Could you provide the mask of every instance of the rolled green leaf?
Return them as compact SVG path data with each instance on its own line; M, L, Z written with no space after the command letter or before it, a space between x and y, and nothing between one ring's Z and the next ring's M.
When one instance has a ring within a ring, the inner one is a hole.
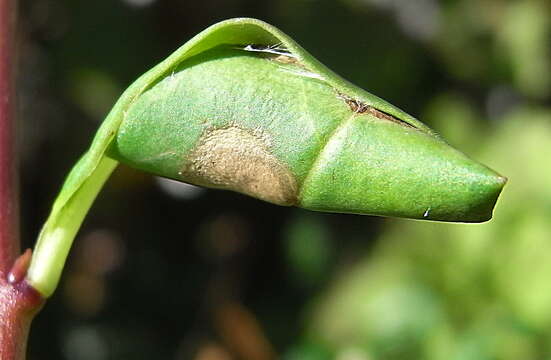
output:
M233 190L277 204L300 206L311 210L394 216L422 219L472 222L488 220L505 180L494 172L452 148L423 124L378 98L346 82L319 63L293 41L278 30L257 20L237 19L217 25L213 30L207 30L195 46L201 46L201 52L189 57L184 53L172 63L170 69L161 76L130 105L108 155L122 162L151 173L203 186Z
M165 60L141 77L125 91L99 130L89 150L70 173L41 232L28 275L29 281L47 297L54 291L72 241L89 207L118 161L154 174L198 185L236 191L280 205L297 206L313 210L449 221L478 222L490 219L497 198L506 179L449 146L424 124L381 99L353 85L330 71L281 31L259 20L240 18L219 22L197 35Z

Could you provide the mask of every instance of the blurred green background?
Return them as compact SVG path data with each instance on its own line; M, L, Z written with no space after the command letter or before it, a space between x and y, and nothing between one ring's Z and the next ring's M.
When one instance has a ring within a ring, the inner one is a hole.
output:
M398 106L432 126L453 145L510 178L491 221L483 224L449 224L318 213L274 206L234 193L200 189L148 176L121 166L104 189L78 236L59 290L34 322L30 339L30 359L104 360L109 359L169 359L226 360L230 359L347 360L401 359L510 360L551 359L551 2L543 0L508 1L504 0L219 0L20 0L19 55L20 130L23 234L27 246L31 246L67 171L87 147L96 128L125 86L198 32L217 21L235 16L255 16L279 27L337 73Z

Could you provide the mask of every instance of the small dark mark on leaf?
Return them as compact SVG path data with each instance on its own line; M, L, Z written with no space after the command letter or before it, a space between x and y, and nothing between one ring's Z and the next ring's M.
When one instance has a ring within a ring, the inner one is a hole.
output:
M369 110L367 109L370 107L366 104L357 100L350 98L345 98L344 100L350 108L354 113L360 113L358 114L364 113Z
M385 112L377 109L372 106L343 94L339 93L338 92L337 97L343 100L349 107L354 113L361 114L369 113L371 115L379 119L386 120L396 123L400 125L412 128L417 129L415 126L407 122L397 118L392 115Z

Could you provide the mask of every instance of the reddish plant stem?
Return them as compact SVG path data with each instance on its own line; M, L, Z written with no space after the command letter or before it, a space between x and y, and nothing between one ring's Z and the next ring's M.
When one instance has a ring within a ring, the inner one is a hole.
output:
M3 278L10 269L13 262L19 252L18 215L18 194L16 160L16 155L14 151L15 134L13 117L15 104L13 71L14 67L14 28L16 9L15 0L0 0L0 274Z
M3 278L0 282L0 360L24 360L26 355L27 341L29 331L32 320L43 304L44 300L37 291L27 284L24 280L18 283L12 283L6 282Z
M14 34L17 0L0 0L0 360L25 360L27 339L32 319L43 304L43 300L37 291L26 283L25 276L31 255L29 251L17 258L20 249L18 207L17 164L17 155L15 149L15 126L14 119L15 109L14 72Z

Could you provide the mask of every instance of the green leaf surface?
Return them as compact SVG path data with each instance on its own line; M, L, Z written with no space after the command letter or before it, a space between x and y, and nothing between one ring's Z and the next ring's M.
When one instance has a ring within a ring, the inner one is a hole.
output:
M237 191L277 204L298 206L319 211L343 212L450 221L488 221L505 179L450 147L426 125L381 99L360 89L333 73L281 31L259 20L240 18L219 22L197 35L165 60L141 77L125 91L104 122L89 149L67 178L40 235L28 275L29 282L47 297L54 291L73 239L92 202L118 161L155 174L200 185Z

